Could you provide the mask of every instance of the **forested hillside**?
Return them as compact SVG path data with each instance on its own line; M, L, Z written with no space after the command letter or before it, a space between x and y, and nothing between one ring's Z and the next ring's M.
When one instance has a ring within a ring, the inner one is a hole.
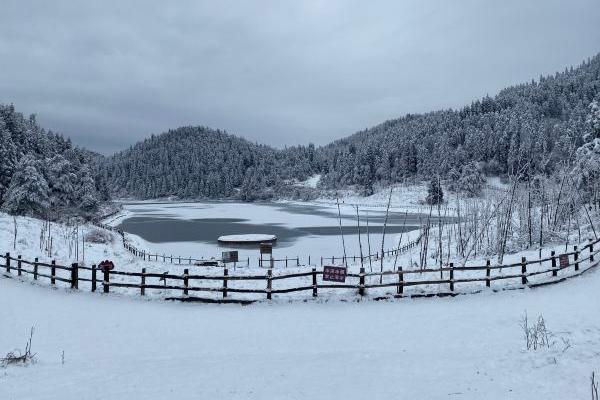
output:
M326 186L360 185L368 188L372 182L383 183L397 181L405 177L416 175L423 176L440 175L444 177L472 162L477 162L486 174L509 174L524 169L530 173L552 173L561 162L571 160L576 149L584 143L583 136L591 130L586 120L590 103L600 95L600 55L574 69L569 69L551 76L540 77L538 81L507 88L494 97L485 97L458 111L441 111L420 115L409 115L383 124L330 144L319 151Z
M298 194L299 189L289 183L301 181L314 174L322 174L321 187L326 189L353 186L365 194L370 194L375 186L383 186L409 178L439 176L443 178L459 176L467 169L491 175L513 174L517 171L526 174L551 174L563 163L573 161L576 149L584 144L584 135L591 130L586 120L591 102L600 96L600 54L578 66L550 76L542 76L536 81L507 88L494 97L485 97L458 111L449 110L406 116L390 121L319 148L309 145L278 150L255 144L225 133L202 127L185 127L152 137L108 159L102 173L114 194L146 198L168 196L221 198L236 197L248 200Z
M15 111L14 105L0 105L0 202L2 210L13 214L34 216L54 219L58 217L73 215L81 215L92 216L96 211L100 202L109 198L107 187L100 179L96 180L94 174L96 169L93 165L93 153L73 147L69 139L39 127L33 114L27 119L20 113Z

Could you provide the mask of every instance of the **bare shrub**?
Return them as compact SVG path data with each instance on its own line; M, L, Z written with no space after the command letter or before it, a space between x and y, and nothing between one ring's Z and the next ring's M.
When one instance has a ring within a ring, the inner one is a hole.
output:
M113 236L109 233L103 230L99 229L94 229L90 231L85 235L85 241L91 243L104 244L108 244L113 242Z
M598 393L598 383L595 379L595 374L596 373L592 372L591 379L591 388L592 400L600 400Z
M551 344L550 340L552 333L547 329L544 318L540 315L537 320L533 325L529 325L527 313L524 316L521 320L521 327L523 330L527 350L535 350L543 348L550 348Z
M7 353L5 357L0 358L0 366L5 367L9 365L17 365L15 364L27 365L35 362L35 355L37 354L31 352L32 343L32 339L34 330L31 326L30 335L26 345L24 353L17 349Z

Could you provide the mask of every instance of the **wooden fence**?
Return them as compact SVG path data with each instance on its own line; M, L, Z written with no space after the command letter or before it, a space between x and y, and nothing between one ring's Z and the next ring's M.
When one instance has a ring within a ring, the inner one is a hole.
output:
M400 247L362 256L362 260L360 255L344 256L335 256L327 257L321 256L316 258L309 255L304 258L302 263L299 256L293 257L287 257L262 259L257 257L257 263L260 267L293 266L314 266L313 262L319 261L319 265L322 267L327 263L335 264L337 262L344 264L352 262L371 260L378 261L382 257L390 257L401 254L419 245L421 238L421 234L417 239ZM213 266L224 263L221 258L198 258L177 256L164 254L152 253L146 250L138 248L130 243L123 231L111 226L99 223L94 223L98 227L118 233L121 237L123 246L126 250L135 256L147 261L154 261L179 265ZM246 268L251 265L251 260L248 256L245 261Z
M561 281L598 265L597 254L600 240L591 241L581 248L574 246L573 251L557 255L553 250L547 258L528 260L524 256L520 262L503 265L491 265L489 259L484 266L455 266L453 262L441 268L405 270L401 267L393 271L367 272L361 267L358 273L349 273L346 280L351 282L337 283L323 281L323 270L314 267L309 271L274 275L272 269L267 269L266 274L246 275L230 275L228 268L223 268L221 275L191 274L187 268L180 274L149 272L144 267L140 272L99 270L96 265L88 267L74 263L69 266L41 262L36 258L32 261L22 259L20 255L15 257L8 253L0 256L6 276L17 275L31 275L35 281L45 277L53 285L62 282L77 290L83 282L94 292L101 288L103 293L126 289L144 296L150 291L158 291L160 298L187 301L250 302L265 298L270 301L274 295L279 296L297 292L307 292L313 297L341 294L344 298L368 295L375 298L442 296L476 292L492 287L494 282L505 281L504 285L494 284L495 289L532 287ZM201 298L189 295L202 292L217 296ZM230 299L232 295L251 295L255 297Z

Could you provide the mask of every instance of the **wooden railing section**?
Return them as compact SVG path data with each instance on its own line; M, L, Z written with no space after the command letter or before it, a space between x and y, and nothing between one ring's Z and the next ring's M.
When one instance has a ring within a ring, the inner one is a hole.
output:
M310 271L274 275L271 268L264 273L251 275L230 274L228 268L223 268L220 275L190 273L187 268L180 274L149 272L144 268L139 272L111 270L100 271L95 264L89 267L74 263L69 266L42 262L37 257L33 261L25 260L19 255L15 257L8 253L0 256L0 268L4 269L5 276L31 275L34 280L49 279L52 286L62 281L74 289L79 289L82 282L89 285L90 290L95 293L101 286L103 294L119 288L133 289L143 297L150 291L160 291L159 297L168 299L189 300L211 300L189 296L200 292L218 294L218 299L225 300L231 295L245 294L255 296L251 301L257 300L264 295L268 301L274 296L297 292L309 292L311 297L318 297L320 293L366 296L368 290L373 290L372 297L403 297L440 296L481 291L484 287L502 289L509 287L530 287L561 281L598 265L599 240L590 241L582 247L574 246L572 251L557 255L553 250L547 258L528 260L524 256L520 262L502 265L492 265L488 260L485 265L467 266L456 266L453 262L444 267L408 270L401 267L393 271L367 272L361 267L358 273L348 273L346 284L322 281L323 270L312 267ZM498 281L507 281L505 285L492 285ZM568 263L561 263L559 259L568 257ZM382 294L376 291L383 288L388 291ZM462 291L460 285L471 284ZM419 289L407 294L406 289Z

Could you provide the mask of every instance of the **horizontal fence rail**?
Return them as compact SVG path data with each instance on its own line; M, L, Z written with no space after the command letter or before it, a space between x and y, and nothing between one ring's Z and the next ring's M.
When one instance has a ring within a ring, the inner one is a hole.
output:
M349 271L343 284L323 280L324 270L313 267L308 271L278 274L274 275L271 267L263 273L231 275L226 267L218 274L203 274L191 273L187 267L182 274L177 273L152 271L142 268L140 272L99 269L95 264L90 267L76 263L68 265L58 265L54 260L49 263L41 262L38 257L31 261L6 253L0 256L0 266L6 276L31 276L33 280L48 279L51 285L65 283L71 288L109 293L123 291L144 296L154 293L155 297L174 300L205 300L225 302L231 299L241 302L249 302L264 299L271 300L275 294L279 297L296 292L308 292L310 297L316 298L320 295L349 297L369 295L374 298L441 296L478 292L486 288L502 289L531 287L558 282L579 274L599 264L600 240L590 241L582 247L574 246L573 251L559 254L552 250L547 257L531 260L522 257L520 261L502 265L492 265L488 259L484 265L461 266L450 263L442 267L415 269L399 269L380 272L367 272L361 267L358 273ZM201 293L208 298L195 297Z

